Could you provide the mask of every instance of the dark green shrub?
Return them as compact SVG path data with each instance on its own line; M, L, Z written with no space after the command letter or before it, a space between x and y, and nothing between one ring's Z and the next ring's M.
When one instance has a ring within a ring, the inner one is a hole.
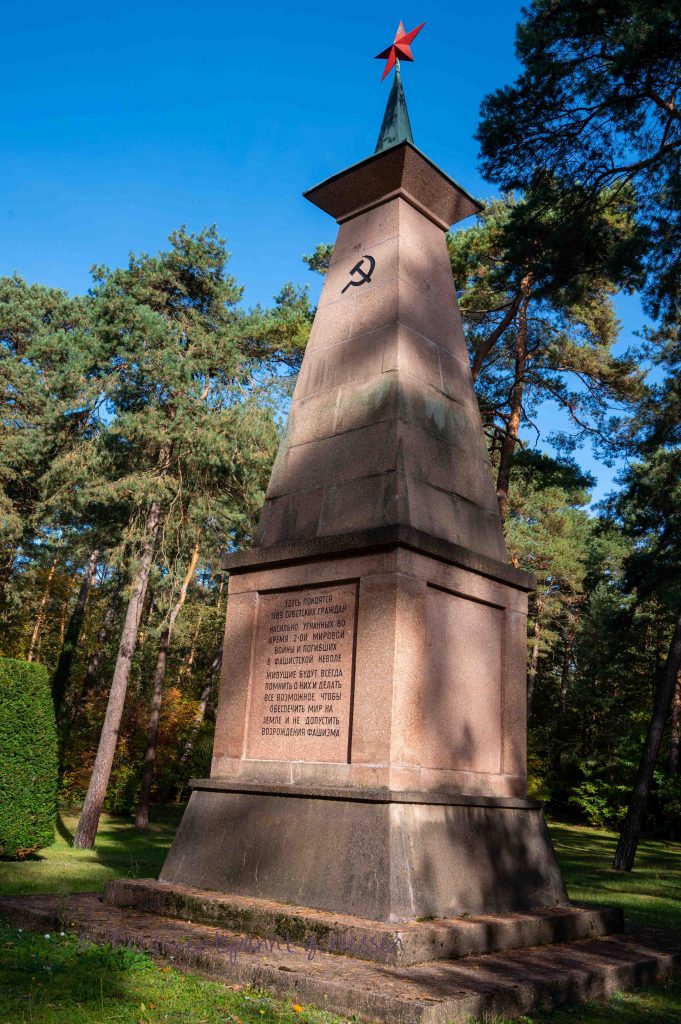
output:
M56 724L47 671L42 665L0 657L0 856L20 859L37 850L54 842L58 772Z

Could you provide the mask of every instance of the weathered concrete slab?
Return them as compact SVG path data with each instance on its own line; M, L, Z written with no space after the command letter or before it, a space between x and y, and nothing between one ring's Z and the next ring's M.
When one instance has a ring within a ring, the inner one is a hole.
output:
M488 953L595 937L622 931L624 926L623 914L619 908L580 907L574 906L504 915L489 915L389 924L346 915L287 905L270 900L257 899L169 884L150 879L115 879L108 883L103 901L116 906L211 925L268 939L293 940L324 951L392 965L410 965L438 959L455 959L474 954Z
M322 952L294 942L256 941L251 936L107 905L95 894L81 894L68 897L50 896L6 897L0 900L0 916L15 926L40 930L67 928L92 941L133 945L159 959L231 983L252 984L293 999L344 1014L355 1013L367 1019L414 1024L444 1024L486 1014L517 1015L571 1001L599 998L620 990L669 979L681 965L681 952L672 945L653 947L623 936L603 938L452 961L434 961L420 965L396 967Z

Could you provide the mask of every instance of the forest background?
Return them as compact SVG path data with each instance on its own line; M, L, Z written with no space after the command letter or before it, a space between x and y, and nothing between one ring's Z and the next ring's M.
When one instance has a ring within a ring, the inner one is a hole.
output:
M680 731L681 577L678 299L681 131L676 99L681 79L678 5L670 0L649 12L643 3L535 0L520 25L516 64L483 103L477 139L490 198L481 219L448 236L454 281L459 296L511 559L539 578L528 627L528 677L531 789L557 815L627 829L634 839L641 823L659 835L678 838L681 831ZM220 557L252 538L283 420L315 308L306 286L283 282L274 303L248 306L217 229L179 229L156 256L136 255L116 270L96 265L86 294L28 282L16 273L0 279L0 655L44 662L50 672L60 731L62 801L87 804L77 842L92 844L102 803L146 825L149 800L182 800L188 778L208 771L227 589ZM623 346L617 310L639 302L646 316L634 345ZM607 498L594 505L595 469L616 465L618 480ZM322 243L306 259L309 269L324 274L332 250ZM448 130L456 142L462 128L449 107Z

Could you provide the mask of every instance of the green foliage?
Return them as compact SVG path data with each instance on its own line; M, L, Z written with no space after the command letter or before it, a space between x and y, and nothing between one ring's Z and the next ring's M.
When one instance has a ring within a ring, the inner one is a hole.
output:
M94 410L92 379L96 344L89 331L87 299L69 297L65 292L39 285L30 285L17 276L0 278L0 492L0 551L4 565L14 545L33 536L42 493L40 483L42 475L57 455L90 429Z
M550 439L563 451L570 451L587 439L608 456L618 443L614 411L621 413L643 395L642 371L630 354L615 355L612 349L618 338L618 326L612 303L613 286L602 263L595 259L590 266L577 259L559 267L556 256L574 252L555 223L555 208L536 209L531 196L519 201L511 195L487 203L476 224L448 235L450 258L476 381L476 389L485 425L496 448L507 434L514 407L518 406L521 425L535 428L536 411L546 402L556 402L568 415L571 427ZM602 213L603 231L626 236L628 222L606 210Z
M617 827L623 819L651 711L654 685L670 639L672 623L668 611L652 600L636 605L625 589L624 567L629 549L616 533L600 535L598 526L587 550L587 571L579 603L548 623L554 635L540 658L530 721L530 745L551 811L562 816L575 816L589 823ZM667 774L661 767L648 809L647 830L663 829L668 837L676 834L672 807L666 815L663 810Z
M595 761L586 760L579 765L583 778L574 788L568 802L579 808L583 817L589 825L597 827L606 827L618 824L608 789L603 783L603 778L597 774L599 766Z
M538 580L539 589L548 601L552 593L563 598L582 593L589 556L589 544L595 524L584 509L590 498L589 488L595 483L592 477L583 473L572 460L558 460L528 449L518 452L512 489L512 508L506 524L506 539L510 557L517 564L534 573Z
M511 561L535 574L537 587L530 600L529 661L528 670L531 690L541 663L555 651L563 649L574 631L579 609L584 599L584 588L594 524L584 508L589 499L589 488L594 481L569 460L559 461L529 450L521 450L516 457L509 512L506 522L506 542Z
M517 33L516 51L523 70L515 83L490 94L483 103L480 134L483 173L503 187L560 191L561 224L573 243L581 225L588 225L607 187L612 202L618 202L624 188L632 188L637 224L636 248L645 261L648 299L652 313L677 311L681 287L681 177L679 161L681 146L681 120L676 99L681 73L681 24L677 0L658 0L654 5L644 0L535 0L525 9ZM612 247L602 255L624 284L632 284L624 260L619 267L616 253ZM581 236L587 244L572 251L576 257L589 250L588 236Z
M165 252L132 256L126 267L94 269L94 287L85 299L10 278L0 279L0 652L25 657L36 653L53 669L69 630L68 623L90 551L101 550L63 705L64 759L61 793L68 798L83 798L102 719L120 635L120 625L150 503L159 502L161 525L111 788L110 806L127 809L134 801L142 755L147 705L160 634L187 565L188 553L199 542L201 558L176 630L166 679L170 695L160 737L177 754L169 778L159 758L160 792L181 788L180 776L205 757L203 734L207 726L198 722L192 756L186 764L182 759L210 663L219 648L225 623L221 555L251 540L278 441L281 414L303 354L312 318L307 290L285 284L271 308L243 308L243 288L227 272L229 254L214 227L195 234L175 231ZM203 618L199 636L187 636L183 623ZM120 594L114 621L104 628L113 598ZM85 674L93 657L98 667L91 678Z
M0 856L20 859L54 842L57 782L57 758L56 727L47 671L42 665L0 657Z
M69 492L84 511L91 505L124 510L128 538L136 535L152 500L162 502L166 533L191 518L189 532L206 529L222 543L250 534L277 438L270 412L260 398L252 357L243 343L242 318L236 307L242 293L233 278L226 274L227 253L214 228L192 236L182 229L171 236L171 249L156 256L132 256L128 267L112 271L97 268L92 296L93 328L106 354L105 398L113 416L103 425L89 464L81 455L80 471L74 469L72 459L52 467L53 478L64 472Z
M300 367L314 317L314 310L310 303L307 287L299 287L288 282L275 298L273 307L267 309L257 306L244 321L244 329L247 335L247 351L259 364L258 377L264 395L268 388L271 397L277 404L277 411L290 400Z
M675 542L675 531L665 531L654 509L675 507L672 480L667 474L660 494L656 474L637 474L636 479L651 486L644 503L633 505L621 495L632 522L593 516L586 511L590 482L573 463L523 451L517 455L506 526L510 559L537 574L538 587L530 599L528 680L533 690L528 759L531 792L547 802L551 811L601 826L618 827L623 819L649 718L655 681L665 656L674 617L673 595L678 593L678 558L660 549L660 540L665 537L665 550ZM680 823L675 780L660 765L649 807L647 829L669 836L676 836ZM634 567L648 566L651 574L659 554L660 584L651 591L635 590Z
M316 246L312 254L304 255L303 260L308 266L310 270L325 275L329 269L333 253L333 245L330 243L321 243Z
M625 533L636 544L627 561L627 582L644 598L654 593L672 608L681 608L681 445L656 448L651 455L639 462L632 463L622 476L623 487L611 504L612 513L617 516Z
M653 834L662 837L669 837L678 842L681 838L681 775L677 774L671 776L660 767L655 774L655 815L651 829Z

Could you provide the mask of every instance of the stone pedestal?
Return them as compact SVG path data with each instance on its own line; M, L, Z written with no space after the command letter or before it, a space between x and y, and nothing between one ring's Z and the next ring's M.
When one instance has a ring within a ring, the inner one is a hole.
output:
M562 906L567 898L557 866L550 855L550 842L539 806L530 800L433 796L412 792L369 790L347 796L340 790L299 786L243 786L208 779L195 788L183 823L158 881L191 885L195 888L296 904L383 922L403 922L426 918L454 918L463 914L496 914Z
M227 560L230 577L222 679L210 780L194 780L190 803L160 877L162 882L317 908L384 922L555 907L568 901L538 804L526 799L525 669L527 596L534 579L508 564L489 462L454 290L445 233L450 224L477 210L477 204L406 141L347 170L307 194L341 223L339 233L270 483L254 547Z

